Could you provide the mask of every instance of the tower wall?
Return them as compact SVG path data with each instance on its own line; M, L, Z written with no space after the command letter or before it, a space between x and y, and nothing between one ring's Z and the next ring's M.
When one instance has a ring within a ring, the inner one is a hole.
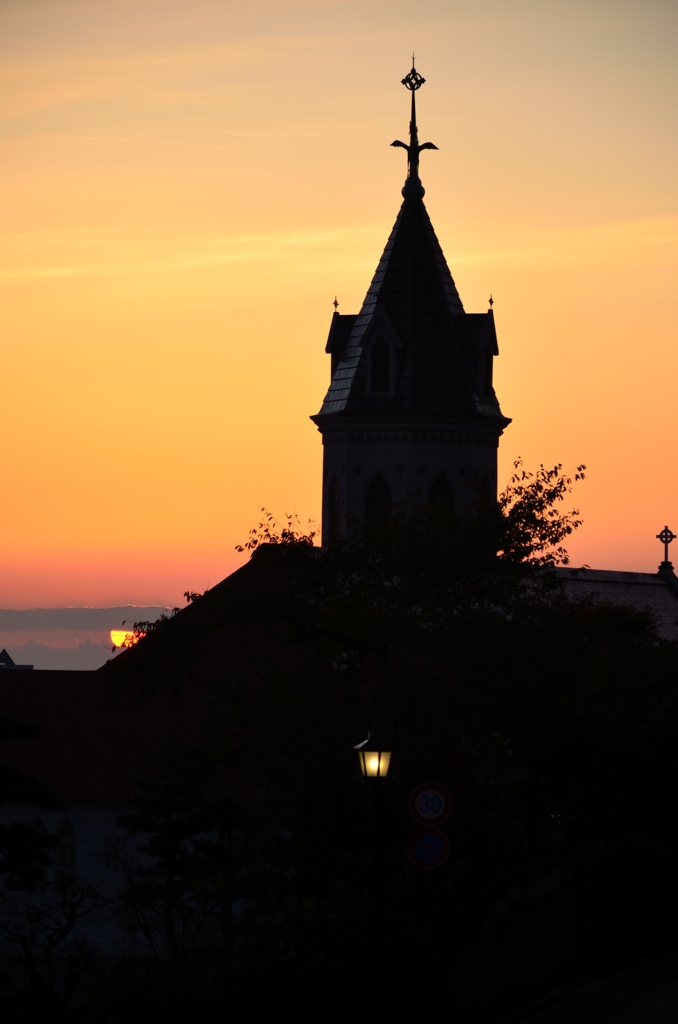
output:
M323 544L327 544L334 528L344 533L350 520L363 520L366 513L367 491L377 474L381 474L389 487L394 505L408 500L427 501L432 486L442 472L450 486L455 504L459 506L473 499L479 486L493 498L497 492L497 459L498 433L478 430L478 424L423 424L414 428L411 423L367 429L354 424L323 430Z

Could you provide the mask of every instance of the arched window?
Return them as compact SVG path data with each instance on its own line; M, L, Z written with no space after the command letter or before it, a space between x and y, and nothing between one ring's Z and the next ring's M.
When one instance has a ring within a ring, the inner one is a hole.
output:
M76 853L77 849L76 832L71 822L67 819L63 819L56 831L60 841L56 851L56 879L74 879L76 874Z
M333 474L330 484L329 497L330 538L336 537L339 532L340 502L340 492L338 482Z
M444 473L440 473L433 482L429 491L429 495L428 500L431 505L437 502L442 502L446 504L453 504L453 494L452 489L448 480Z
M47 873L45 865L40 865L36 866L34 876L35 880L28 891L34 894L44 894L46 891ZM42 835L47 832L44 823L37 817L30 822L30 827Z
M366 497L366 518L384 518L391 515L392 499L391 491L386 481L382 475L378 472L372 480L367 490Z
M389 370L390 354L389 347L381 336L379 336L371 348L371 391L374 393L387 393L389 390Z

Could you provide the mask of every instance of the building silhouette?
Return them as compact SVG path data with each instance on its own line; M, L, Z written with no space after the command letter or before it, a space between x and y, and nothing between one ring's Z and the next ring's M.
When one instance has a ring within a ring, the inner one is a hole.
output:
M0 671L5 670L32 670L34 665L22 664L16 664L8 653L6 649L3 648L0 652Z
M414 494L424 501L463 501L481 487L493 498L497 488L497 444L509 420L502 414L492 386L492 363L498 352L492 310L477 315L465 312L423 203L424 191L418 171L419 146L414 94L423 81L413 68L405 80L412 93L412 115L408 147L408 172L401 209L359 315L333 314L327 347L332 363L331 383L320 412L312 418L323 436L323 541L372 512L388 513L392 504ZM244 667L256 648L252 679L260 673L260 661L284 661L273 640L254 642L232 611L259 593L270 593L276 576L266 557L248 562L170 620L162 650L150 660L153 687L146 685L143 641L97 671L14 671L32 666L16 665L6 650L0 651L0 703L6 720L36 724L32 735L0 735L0 766L48 782L63 805L56 810L10 800L0 807L0 825L21 822L52 832L60 839L52 864L46 869L41 889L63 878L115 888L117 876L102 870L102 852L110 838L121 834L117 816L131 811L139 797L139 781L152 775L158 760L172 744L191 745L223 729L215 681L249 682ZM628 607L652 614L661 640L678 642L678 581L669 558L669 546L675 537L666 525L658 536L665 549L657 574L559 567L555 572L566 598ZM83 931L105 954L114 956L122 946L115 920L106 912L83 925ZM220 795L236 801L252 801L262 794L249 772L225 772ZM0 974L15 954L0 947ZM38 888L26 898L37 903L44 893Z
M411 91L410 143L393 142L408 152L408 170L402 205L359 314L339 314L335 304L326 349L331 354L331 382L320 411L312 417L322 435L324 449L322 518L324 545L334 531L344 532L350 520L360 520L374 512L388 513L393 503L404 499L466 501L481 487L493 499L497 492L497 449L500 435L510 422L502 413L493 386L493 363L498 351L493 312L466 313L423 201L425 191L419 176L419 152L438 148L431 143L419 144L415 102L416 92L425 81L413 67L402 83Z

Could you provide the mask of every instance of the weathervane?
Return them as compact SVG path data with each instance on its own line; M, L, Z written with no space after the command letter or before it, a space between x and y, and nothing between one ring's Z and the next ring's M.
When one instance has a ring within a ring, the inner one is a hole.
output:
M664 562L669 564L669 544L676 538L676 534L671 531L668 526L665 526L663 530L656 536L664 546Z
M408 156L408 176L404 187L402 191L404 196L415 196L421 198L425 193L419 177L419 155L421 151L426 149L437 150L437 146L430 142L419 144L418 139L418 129L416 121L416 114L415 93L426 81L415 69L413 53L412 62L412 68L402 81L411 94L410 144L408 145L397 139L390 145L406 149Z

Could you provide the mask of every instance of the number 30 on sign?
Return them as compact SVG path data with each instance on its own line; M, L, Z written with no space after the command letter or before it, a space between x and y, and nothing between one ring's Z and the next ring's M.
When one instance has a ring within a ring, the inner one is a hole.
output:
M436 824L445 820L449 815L451 808L451 799L447 789L437 784L424 784L419 786L412 792L409 802L410 812L415 820L423 824Z

